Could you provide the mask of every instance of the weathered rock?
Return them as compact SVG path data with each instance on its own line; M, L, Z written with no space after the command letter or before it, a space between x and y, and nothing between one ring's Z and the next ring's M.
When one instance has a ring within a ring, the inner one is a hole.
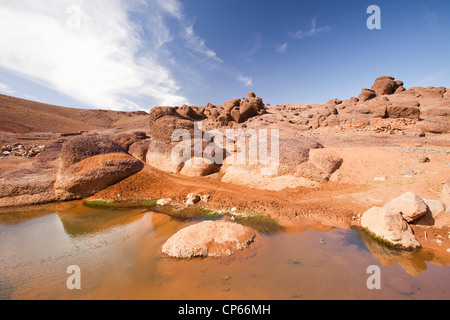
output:
M187 207L192 206L200 202L201 200L201 195L197 194L195 194L191 193L190 195L189 193L186 199L186 205Z
M433 133L437 134L448 133L450 132L450 120L446 117L435 117L431 118L428 118L422 121L420 121L416 124L415 128L417 128L427 133Z
M55 185L55 192L57 199L62 201L86 198L138 172L143 169L143 163L127 154L121 153L107 154L99 155L87 158L68 167L61 167L58 173Z
M152 109L151 108L149 119L150 128L152 126L154 122L161 118L165 116L172 116L176 117L180 115L177 113L175 108L171 107L156 107Z
M402 215L407 222L412 222L424 216L427 212L428 208L424 201L419 197L415 194L411 192L407 192L399 197L394 199L385 206L388 213L392 214L399 213Z
M416 104L417 103L413 102L412 101L411 105L405 106L407 105L391 105L387 107L387 113L389 118L403 118L419 120L420 116L420 108L414 104Z
M450 210L450 180L449 178L443 186L441 197L442 202L446 205L448 211L449 208Z
M403 131L403 132L405 136L412 137L425 137L425 133L422 131L424 130L411 128L409 129Z
M145 141L140 141L135 143L131 145L129 149L129 153L134 157L145 163L146 161L146 155L147 155L150 143L150 139Z
M226 101L224 104L224 110L225 114L229 114L233 108L238 107L240 106L241 100L242 99L234 99L232 100Z
M111 136L109 139L119 144L124 150L128 152L131 145L141 140L135 135L133 134L118 134Z
M185 176L193 177L197 177L206 176L219 171L220 169L220 165L213 163L210 159L193 157L186 162L183 168L180 173Z
M423 199L424 203L425 202L429 209L429 212L433 215L435 215L446 211L446 207L444 203L443 202L439 200L427 199Z
M406 249L416 249L421 247L420 243L416 239L411 228L401 214L397 212L390 212L384 207L373 207L363 214L361 221L361 226L367 230L372 235L389 245Z
M149 143L148 150L146 156L146 163L151 166L162 171L173 173L177 173L180 172L184 165L183 160L179 160L172 159L172 151L176 144L177 143L170 143L168 144L157 140L153 140Z
M194 130L194 121L184 118L180 115L177 114L177 116L173 116L169 115L162 117L153 122L153 123L150 127L150 134L153 140L157 140L166 143L170 143L172 140L172 136L176 130L180 129L188 131L193 138Z
M29 169L24 169L6 172L0 175L0 207L11 207L40 204L45 203L52 202L56 200L54 189L54 184L56 180L57 168L57 163L48 163L44 165L35 166Z
M256 233L251 229L235 223L218 221L220 222L206 221L186 228L180 231L172 237L163 245L162 250L163 253L175 258L188 259L198 257L216 257L229 256L238 251L246 249L254 240Z
M364 88L359 96L359 102L362 103L363 103L376 97L376 92L372 90L365 88Z
M216 169L215 165L210 164L214 162L218 164L222 163L226 153L214 143L206 140L193 139L179 142L173 142L168 144L157 140L152 140L149 144L148 151L146 155L146 163L153 167L166 172L175 173L180 173L189 161L188 168L184 171L187 175L202 172L206 174L209 170ZM194 158L204 158L206 162L198 167L190 160ZM220 152L216 154L216 149Z
M108 139L104 137L94 136L84 136L80 137L75 137L65 142L63 146L61 151L60 164L60 169L63 170L83 160L94 156L113 153L119 153L126 154L125 150L117 143Z
M244 122L253 117L257 116L258 114L259 109L257 104L253 102L245 102L240 108L240 119L239 123L240 123Z
M177 113L184 117L189 119L192 120L199 121L205 119L205 115L197 108L191 107L192 106L183 105L183 106L177 109Z
M295 188L300 186L307 187L318 187L320 182L328 181L332 174L339 168L342 163L342 159L326 152L319 152L324 147L310 138L300 136L291 138L281 138L279 141L279 151L278 158L269 158L267 163L258 162L252 164L247 157L245 163L238 162L238 154L233 154L231 159L227 159L222 169L223 174L222 181L256 189L269 190L282 190L288 188Z
M376 80L372 88L373 91L378 95L390 95L394 93L396 88L395 82L393 77L387 76L383 76L376 79Z

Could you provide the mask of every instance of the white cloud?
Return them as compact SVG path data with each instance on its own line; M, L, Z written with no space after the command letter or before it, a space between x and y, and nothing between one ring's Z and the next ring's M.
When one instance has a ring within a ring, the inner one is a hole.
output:
M253 86L253 79L251 77L247 77L240 74L238 74L237 77L238 81L242 82L244 85L248 87Z
M253 38L246 43L244 47L244 52L241 56L244 58L249 58L253 56L259 52L263 47L263 44L261 34L257 33L255 34L254 34Z
M144 51L142 29L129 19L128 12L131 8L122 0L91 0L87 1L61 0L19 0L17 1L3 1L0 7L0 30L8 30L0 32L0 67L21 75L29 80L33 80L93 107L124 109L135 109L139 107L138 101L152 101L156 104L167 105L180 105L189 101L177 93L180 88L166 64L160 57L165 53L162 46L171 41L170 30L165 26L161 14L157 12L147 20L146 30L152 31L150 44ZM171 10L176 13L175 1L165 2L164 10Z
M293 37L298 39L302 39L306 37L311 37L316 35L325 34L331 31L333 29L332 28L326 25L322 27L317 27L317 17L312 18L312 25L310 30L309 31L305 31L299 30L297 32L289 34Z
M8 85L4 83L1 83L0 81L0 93L2 93L8 95L14 94L14 90Z
M17 0L15 1L1 1L0 7L0 71L4 69L26 80L36 82L92 107L125 110L147 109L156 105L176 105L189 104L188 99L181 94L182 85L189 86L183 79L191 79L192 71L201 73L199 66L223 72L233 72L215 52L207 46L206 41L195 33L194 24L185 17L180 0L136 0L132 1L116 0ZM252 78L241 75L234 76L246 86L253 85ZM196 63L194 68L191 61Z
M286 51L288 47L288 43L287 42L281 45L276 48L276 52L279 53L284 54Z

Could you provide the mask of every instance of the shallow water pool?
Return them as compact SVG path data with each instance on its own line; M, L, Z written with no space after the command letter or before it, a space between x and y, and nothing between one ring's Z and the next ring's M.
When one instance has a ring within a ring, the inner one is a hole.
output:
M450 299L450 276L449 257L439 256L428 250L413 253L393 251L373 240L358 230L342 230L318 225L288 230L277 234L260 234L249 249L225 259L209 259L179 260L162 255L161 250L163 243L179 230L198 221L181 221L162 214L139 209L128 210L96 209L83 207L81 201L0 212L0 299L132 299L195 300L199 299L226 300L365 299ZM67 267L77 265L81 271L81 290L69 290L66 284L68 278ZM381 290L371 290L367 288L368 268L374 265L380 267Z

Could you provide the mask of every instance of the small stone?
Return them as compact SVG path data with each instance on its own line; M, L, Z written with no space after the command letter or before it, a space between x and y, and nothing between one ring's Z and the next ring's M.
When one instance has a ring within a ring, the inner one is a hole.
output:
M201 201L201 196L197 194L189 194L187 197L186 202L186 206L192 206L196 204Z
M172 201L172 199L168 198L170 199L160 199L157 201L157 205L161 206L165 206L169 205Z
M374 180L375 182L379 181L380 182L386 181L386 177L375 177Z
M407 169L402 172L402 176L409 178L415 177L413 176L417 174L413 171L415 170Z
M224 281L227 281L231 280L231 276L229 275L224 275L220 278Z

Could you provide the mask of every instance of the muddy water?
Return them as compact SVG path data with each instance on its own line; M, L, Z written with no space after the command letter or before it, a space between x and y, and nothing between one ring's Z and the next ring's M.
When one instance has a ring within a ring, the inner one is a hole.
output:
M356 230L343 230L317 226L305 227L279 234L260 234L250 249L226 259L198 259L185 261L169 258L161 253L162 244L177 231L197 221L178 221L164 215L141 210L102 210L83 207L79 202L51 205L0 213L0 299L231 299L284 299L450 299L450 259L427 250L414 253L398 253L380 245ZM367 268L373 265L379 266L381 270L381 290L369 290L366 285L368 277ZM73 265L79 266L81 271L81 290L69 290L66 285L68 277L67 268Z

